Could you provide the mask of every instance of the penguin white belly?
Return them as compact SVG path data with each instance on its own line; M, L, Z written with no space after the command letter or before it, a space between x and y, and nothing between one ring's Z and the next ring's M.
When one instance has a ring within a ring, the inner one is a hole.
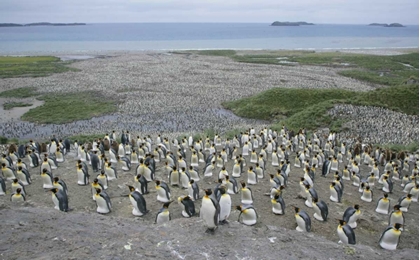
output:
M394 225L395 223L399 223L403 225L404 223L404 219L402 213L397 215L397 214L392 213L390 217L389 223L390 221L389 225ZM402 228L401 229L402 231Z
M311 208L313 207L312 202L312 197L309 191L306 191L306 199L305 204L306 206Z
M281 204L276 202L272 202L272 212L275 214L279 215L283 215L284 213L282 209Z
M11 180L15 179L15 176L12 170L8 169L7 169L3 171L4 176L6 180Z
M145 167L144 168L143 174L147 181L148 182L154 181L153 180L152 175L152 171L149 168Z
M359 218L360 214L354 213L349 219L348 223L347 223L351 228L355 229L357 226L357 221Z
M113 169L111 168L106 168L105 171L106 176L107 174L108 180L112 180L116 179L116 177Z
M409 207L411 203L411 200L403 199L405 200L401 201L400 206L401 208L399 209L403 212L408 212Z
M77 172L78 180L78 184L81 185L86 185L85 182L85 173L84 175L83 171L79 170Z
M226 220L229 218L231 211L231 198L229 195L223 194L219 202L220 208L220 215L219 219L222 221Z
M399 232L397 233L396 231L392 230L387 230L389 231L385 231L381 240L380 243L379 243L382 248L389 250L396 250L396 249L398 245L399 236Z
M314 203L313 204L313 208L315 212L314 215L313 215L316 220L320 221L324 221L323 217L322 219L322 215L321 211L318 206Z
M207 167L204 173L205 178L206 177L209 177L213 175L213 171L214 167L212 166L208 166L210 167Z
M160 213L158 213L156 220L156 224L161 224L167 222L171 221L170 220L169 213L169 211L164 211Z
M164 203L169 201L169 199L167 198L165 189L161 188L160 188L158 189L157 190L157 200L161 202L165 202Z
M191 160L191 164L190 165L194 167L198 167L199 165L198 161L198 157L196 156L192 156Z
M218 223L215 223L215 219L214 217L216 213L216 208L215 208L211 199L207 198L203 198L202 203L202 205L200 211L200 216L204 221L207 228L212 229L216 228Z
M98 181L101 185L102 183L103 188L106 189L108 188L107 184L107 180L104 178L98 178Z
M241 215L242 219L242 223L250 226L256 224L257 220L257 215L254 209L245 209Z
M232 176L235 177L241 177L241 174L240 165L236 165L236 163L233 168Z
M241 203L244 204L253 204L253 201L251 192L247 189L241 189Z
M200 179L197 172L195 171L190 171L190 173L191 179L195 181L195 182L200 180Z
M372 193L370 192L363 191L363 193L361 199L364 201L368 202L372 202Z
M230 194L235 194L234 189L234 187L232 183L231 182L227 182L226 185L227 189L227 193Z
M121 162L121 167L123 171L129 171L130 170L126 162L122 161L124 162Z
M387 201L386 202L381 199L378 203L376 209L374 210L378 213L388 215L389 213L389 208L390 204L389 200Z
M50 165L51 169L57 169L57 167L54 162L53 160L48 158L48 164Z
M59 201L54 193L52 195L52 200L55 206L54 209L59 210L60 210L59 207Z
M26 179L26 175L22 172L18 172L17 175L18 180L25 186L29 185L29 184Z
M45 175L41 175L41 177L43 181L43 188L46 189L51 189L53 188L53 184L52 184L50 176L49 177L46 173Z
M343 229L341 227L337 227L337 231L340 241L337 243L341 243L348 244L348 238L346 234L345 234Z
M110 212L110 209L109 211L108 206L106 200L104 199L100 196L96 196L96 199L95 199L97 206L97 212L102 214L106 214Z
M187 175L185 174L181 174L180 183L181 181L181 186L184 188L188 188L189 180Z
M137 206L137 202L135 200L132 196L129 196L130 200L130 203L131 201L133 207L132 214L135 216L143 216L143 215L142 211L141 213Z
M248 177L247 182L248 184L253 185L257 184L257 178L256 174L252 173L248 173Z
M297 224L296 230L300 232L306 232L306 224L303 218L301 217L297 214L296 213L295 217Z
M173 185L179 185L179 174L177 173L172 173L170 179L170 184Z
M337 192L334 188L330 188L330 200L334 202L338 202L338 196Z

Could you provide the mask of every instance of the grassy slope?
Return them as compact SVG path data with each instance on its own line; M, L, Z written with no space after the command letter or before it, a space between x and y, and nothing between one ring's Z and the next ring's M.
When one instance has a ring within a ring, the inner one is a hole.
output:
M25 77L38 77L47 76L54 73L59 73L69 71L77 71L76 69L65 66L69 62L62 62L59 58L50 56L36 56L14 57L4 56L0 58L0 78Z
M16 107L26 107L31 106L33 105L29 103L19 102L6 102L8 103L4 103L3 108L4 106L4 110L10 110Z

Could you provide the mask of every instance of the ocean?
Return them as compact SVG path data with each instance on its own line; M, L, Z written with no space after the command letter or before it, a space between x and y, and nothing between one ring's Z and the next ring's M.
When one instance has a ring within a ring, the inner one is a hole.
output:
M81 53L121 51L168 50L203 49L250 49L254 50L265 49L314 50L396 48L419 48L419 25L414 25L398 28L361 25L343 25L321 24L310 26L270 26L264 23L126 23L115 23L103 24L88 24L84 26L47 26L25 27L0 27L0 55L38 54L47 53Z

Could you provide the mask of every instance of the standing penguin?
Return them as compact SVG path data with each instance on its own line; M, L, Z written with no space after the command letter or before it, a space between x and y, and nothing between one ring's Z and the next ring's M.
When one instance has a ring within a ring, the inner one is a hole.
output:
M51 188L52 196L52 200L55 206L55 209L65 212L66 212L69 210L68 205L68 198L66 194L63 190L61 190L58 188L53 188L52 190Z
M318 201L318 198L317 198L312 201L312 202L315 213L313 215L316 220L323 221L327 221L328 213L328 208L327 204L323 201L322 200Z
M311 220L308 214L304 211L296 207L294 207L295 209L295 217L297 224L296 230L300 232L310 232L311 228Z
M331 157L327 159L329 160L325 160L323 163L322 168L322 176L325 177L327 176L330 171L331 167L331 158Z
M195 207L194 203L189 196L181 196L183 197L178 197L178 203L181 203L182 205L182 216L186 218L189 218L195 215L196 214Z
M29 171L27 169L20 166L19 166L16 172L16 177L24 184L22 185L27 185L31 184L32 180L30 176Z
M366 186L363 190L361 198L361 200L368 202L372 202L373 198L373 194L371 188L370 190L370 186Z
M241 206L237 206L236 209L240 211L239 217L238 218L238 222L242 223L246 225L251 226L256 224L258 219L258 215L255 209L252 205L243 205Z
M412 201L412 196L411 194L407 194L400 197L398 201L398 205L400 206L400 210L403 212L407 212Z
M108 176L106 175L104 170L101 170L100 174L97 175L98 182L102 184L103 188L106 189L108 188Z
M21 188L17 188L16 190L11 196L10 200L13 202L21 202L26 201L25 194L22 194L22 190Z
M136 191L140 192L140 194L147 194L149 193L148 188L148 184L146 178L141 174L137 174L134 179L135 181L134 188L135 186Z
M41 174L41 177L43 181L43 188L46 189L52 189L53 187L53 178L51 173L45 168L44 168Z
M231 197L227 192L227 190L225 186L221 186L220 191L221 195L218 202L219 202L220 208L220 214L219 216L220 224L224 224L227 223L227 219L229 218L231 211Z
M218 226L219 222L220 208L220 206L218 202L212 195L212 191L211 189L207 189L206 188L204 197L202 199L202 204L200 210L200 217L205 220L204 221L207 228L206 233L210 232L214 232Z
M275 194L271 201L272 203L272 212L277 215L284 215L285 213L285 207L286 209L285 203L281 195L279 194Z
M167 222L169 222L171 219L171 215L168 208L172 201L169 201L164 203L162 208L160 209L155 218L155 224L161 224Z
M89 184L89 176L86 170L84 169L82 164L78 164L77 169L77 174L78 182L77 180L78 185L84 186Z
M21 190L21 194L25 196L27 195L26 191L24 187L24 184L17 179L13 179L11 187L12 189L12 193L16 192L16 191L19 187ZM410 196L411 198L411 195Z
M338 243L351 244L356 244L356 241L355 234L352 228L348 225L346 223L344 220L339 220L339 224L337 228L337 233L340 239Z
M360 208L357 204L353 206L355 207L348 207L345 211L343 215L343 220L353 229L357 227L357 221L359 218L361 214Z
M192 201L198 200L199 198L199 188L197 183L192 179L191 179L188 185L188 192L190 197Z
M95 178L91 185L91 192L93 200L96 200L96 191L97 189L104 190L104 188L102 184L100 183L99 182L97 178Z
M377 205L375 211L378 213L388 215L390 211L391 206L390 201L390 199L388 199L388 193L384 193L383 197L378 200Z
M95 199L97 206L97 212L102 214L106 214L110 212L111 212L112 208L110 197L108 195L105 191L98 188L99 189L96 189Z
M225 183L226 183L227 191L230 194L237 194L239 191L237 182L235 178L234 177L230 178L229 176L226 176Z
M52 180L54 180L53 184L54 188L57 188L61 190L67 195L68 195L68 191L66 183L62 180L57 177L53 177L55 178Z
M240 191L241 193L241 203L244 204L253 204L253 199L252 190L248 187L244 181L241 181L241 185L242 187Z
M0 196L4 196L6 193L6 183L4 179L0 176Z
M166 183L162 181L156 180L155 183L155 187L157 191L157 200L165 203L170 201L171 199L171 195L169 187Z
M390 215L389 217L389 221L388 225L390 226L395 224L398 223L402 225L404 225L405 221L405 219L402 211L400 210L401 206L399 205L394 205L394 209Z
M137 191L136 191L134 187L128 185L129 191L130 191L129 196L130 201L133 207L132 214L135 216L142 216L148 212L146 205L146 202L142 194L141 194Z
M335 182L332 182L330 186L330 199L331 201L341 203L342 194L342 190L338 184L337 186Z
M379 241L379 245L383 248L389 250L395 250L398 246L400 240L402 224L398 223L394 223L396 224L390 225L384 230L384 231L381 236Z

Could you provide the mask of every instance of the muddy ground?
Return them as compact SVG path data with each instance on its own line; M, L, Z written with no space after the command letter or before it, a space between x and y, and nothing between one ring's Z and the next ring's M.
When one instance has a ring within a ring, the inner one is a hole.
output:
M302 168L291 167L288 186L282 194L287 207L285 215L280 216L272 214L270 198L264 194L270 189L269 173L275 173L277 169L271 166L271 156L268 156L267 169L264 178L256 185L251 186L254 194L254 205L259 215L258 223L251 228L237 222L239 212L232 211L227 225L220 226L213 235L206 234L204 223L197 217L186 219L181 216L181 206L174 202L169 207L172 217L171 223L159 225L154 224L156 214L163 205L156 200L155 183L149 183L150 194L144 195L150 212L141 218L133 216L126 185L134 182L135 165L129 172L124 172L118 167L119 178L109 183L108 193L114 207L110 214L101 215L96 212L96 204L92 199L90 186L77 186L75 152L71 151L66 158L53 173L67 183L69 190L69 205L72 211L65 213L54 210L50 192L43 191L39 168L30 168L33 183L25 188L28 194L27 201L21 204L13 204L10 200L10 182L7 183L8 195L0 197L0 210L2 242L0 246L0 259L50 259L54 257L65 259L78 259L94 257L105 259L132 259L142 257L160 259L166 257L185 259L279 259L334 259L357 258L376 259L387 257L397 257L407 259L418 259L419 239L419 209L417 201L412 203L408 213L404 213L405 225L398 249L392 252L381 249L377 244L382 232L388 225L388 216L375 213L376 201L382 196L381 185L377 183L373 188L374 199L372 203L362 202L357 187L352 186L350 181L344 181L345 186L342 203L336 203L329 201L329 185L333 178L333 173L323 179L319 167L316 173L314 186L320 199L325 201L329 208L328 222L319 222L312 217L314 210L305 206L303 199L298 198L299 186L299 179L303 174ZM355 231L357 245L349 247L338 243L336 218L341 218L345 208L359 203L362 213ZM305 235L296 231L296 223L292 206L298 206L309 214L312 220L312 231ZM198 182L199 188L214 188L218 172L211 177L203 178ZM398 182L394 184L394 192L389 195L394 205L404 193ZM157 164L156 178L168 182L168 177L163 172L164 159ZM187 190L171 186L172 199L188 194ZM232 205L240 205L240 194L232 195ZM232 161L226 164L227 171L232 174ZM370 169L362 165L361 171L365 176ZM247 176L245 172L237 181L246 180ZM196 210L200 208L201 200L195 202ZM200 178L202 171L204 164L200 164ZM89 166L92 182L94 174ZM248 156L247 167L251 165Z

